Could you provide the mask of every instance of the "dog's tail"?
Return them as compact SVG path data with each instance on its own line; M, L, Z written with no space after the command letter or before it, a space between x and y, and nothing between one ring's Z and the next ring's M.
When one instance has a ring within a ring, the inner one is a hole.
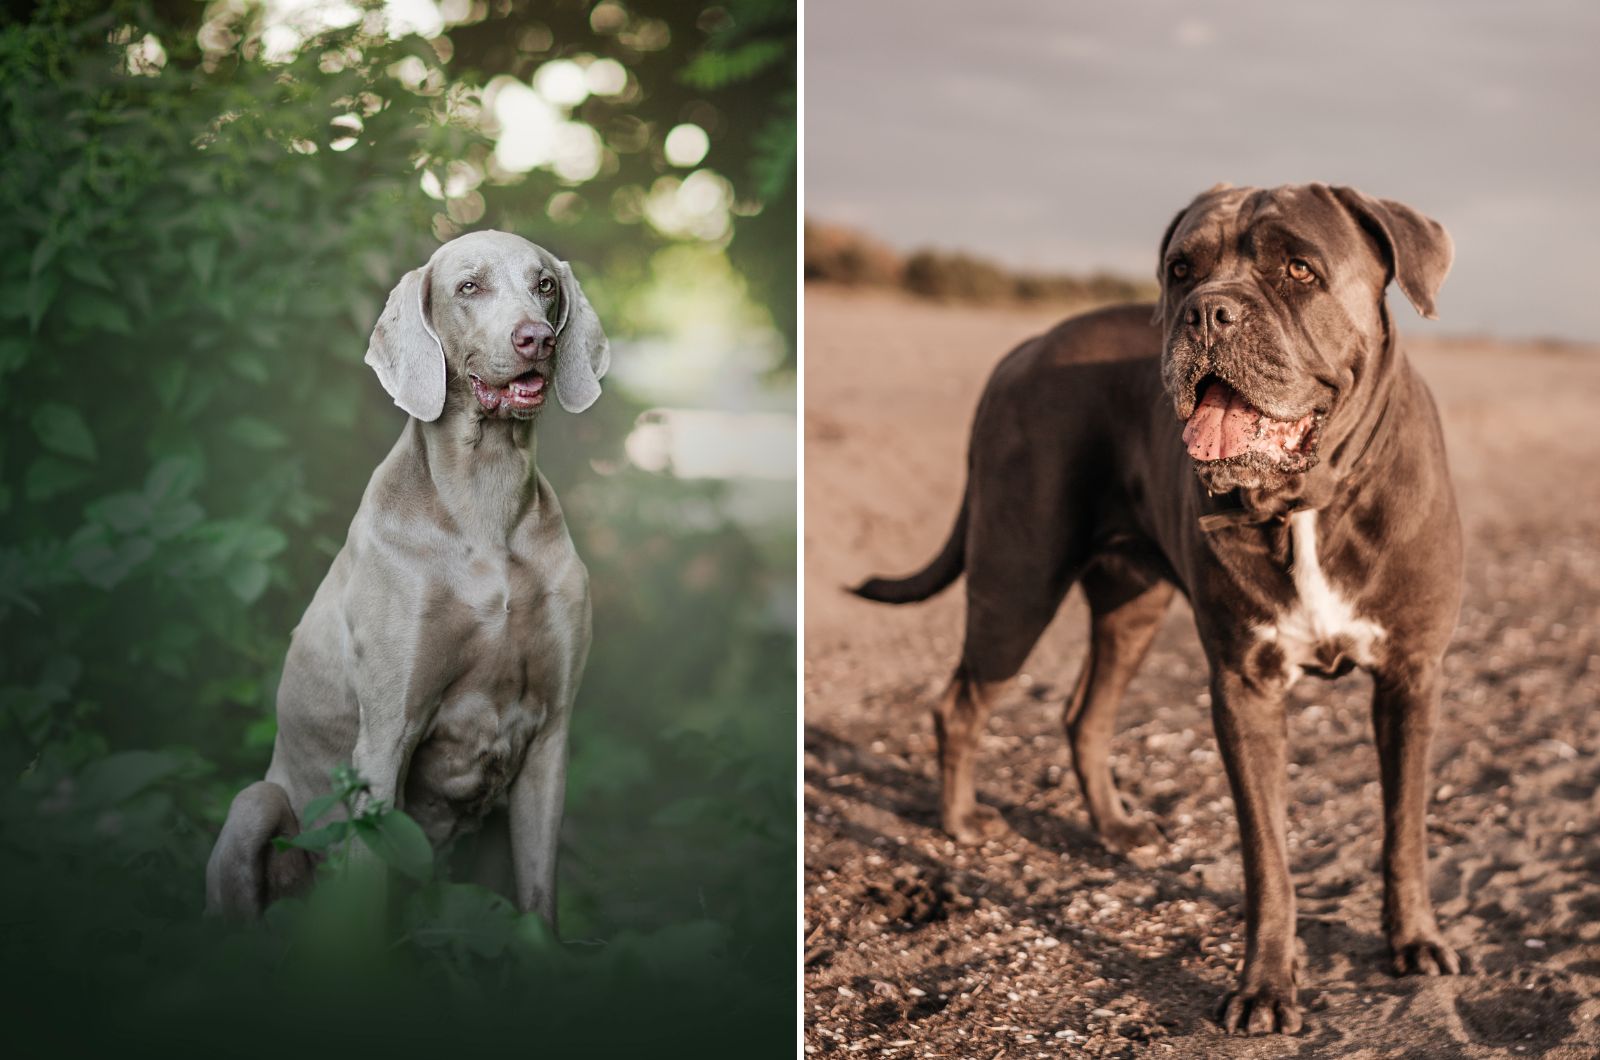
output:
M206 914L251 919L260 917L268 905L279 898L302 894L310 885L316 868L308 851L297 848L278 850L273 840L297 836L301 828L286 791L276 783L261 780L243 789L232 803L224 828L208 861L206 884Z
M899 579L873 577L850 589L856 595L872 601L893 604L902 604L926 600L950 585L962 573L965 563L965 548L969 507L968 497L964 494L954 525L940 553L920 571Z

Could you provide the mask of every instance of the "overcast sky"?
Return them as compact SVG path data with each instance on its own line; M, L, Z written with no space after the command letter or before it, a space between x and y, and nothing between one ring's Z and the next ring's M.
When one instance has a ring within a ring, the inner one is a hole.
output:
M808 217L856 226L902 249L929 245L972 251L1015 266L1153 274L1157 242L1168 220L1197 192L1219 181L1258 186L1321 179L1407 202L1444 223L1457 242L1456 264L1439 301L1438 331L1600 339L1600 4L1588 0L1289 3L1069 2L1065 0L807 0L805 11L805 198ZM1401 327L1423 325L1408 308Z

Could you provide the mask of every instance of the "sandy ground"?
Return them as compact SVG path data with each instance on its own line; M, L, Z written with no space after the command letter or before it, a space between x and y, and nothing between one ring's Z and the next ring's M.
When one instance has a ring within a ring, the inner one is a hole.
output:
M1379 799L1365 676L1300 681L1291 695L1291 850L1299 904L1305 1030L1296 1038L1226 1038L1212 1019L1242 954L1242 883L1233 808L1209 720L1202 660L1187 608L1176 605L1124 704L1113 760L1127 796L1159 815L1170 845L1131 861L1105 854L1091 837L1058 719L1084 646L1085 609L1075 593L990 724L980 747L979 798L1002 809L1014 833L977 849L958 848L938 830L929 703L954 664L964 613L959 585L927 603L893 609L852 599L839 588L869 573L901 573L920 567L943 541L960 495L967 431L982 382L1013 343L1053 323L1058 312L956 308L813 286L806 294L806 1052L898 1057L1176 1056L1180 1057L1600 1057L1600 415L1600 351L1491 343L1407 344L1441 404L1468 541L1468 580L1436 749L1430 830L1435 898L1447 938L1474 962L1472 975L1435 979L1391 977L1379 928Z

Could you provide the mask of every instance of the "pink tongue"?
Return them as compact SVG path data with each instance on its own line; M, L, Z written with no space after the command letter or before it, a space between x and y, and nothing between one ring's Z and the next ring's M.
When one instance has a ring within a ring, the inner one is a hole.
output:
M509 404L521 408L531 407L543 402L542 392L545 384L542 376L534 375L530 377L513 379L506 386L506 399Z
M1214 380L1207 388L1182 434L1190 456L1197 460L1209 461L1229 458L1256 448L1252 443L1258 441L1261 414L1230 386L1219 380Z

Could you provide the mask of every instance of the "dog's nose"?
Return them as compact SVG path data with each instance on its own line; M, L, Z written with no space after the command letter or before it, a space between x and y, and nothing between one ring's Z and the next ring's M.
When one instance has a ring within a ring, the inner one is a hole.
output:
M1227 295L1212 294L1197 299L1189 308L1186 320L1188 327L1199 336L1221 336L1237 324L1244 315L1241 304Z
M525 320L514 328L511 338L513 346L521 356L531 359L537 359L547 356L552 352L554 343L554 331L549 324L542 321L531 321Z

